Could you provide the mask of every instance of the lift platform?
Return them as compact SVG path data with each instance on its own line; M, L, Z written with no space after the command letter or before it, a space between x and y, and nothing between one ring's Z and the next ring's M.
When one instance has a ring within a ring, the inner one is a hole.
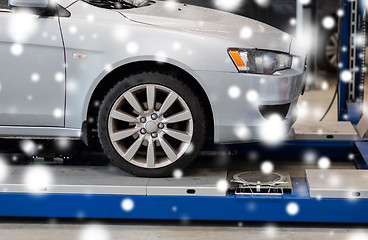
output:
M280 172L275 182L267 183L270 175L266 176L267 180L258 179L259 174L244 177L241 173L249 169L232 170L213 168L190 169L182 178L138 178L125 173L112 166L84 166L44 165L10 166L9 174L5 180L0 183L0 216L7 217L87 218L131 219L210 220L245 221L316 222L368 223L368 142L358 134L356 129L349 123L342 123L347 128L325 128L323 123L318 128L323 134L314 126L302 125L294 129L295 134L286 142L281 150L299 158L296 153L311 149L316 150L318 146L323 151L318 155L334 158L339 156L349 162L348 156L353 154L356 169L305 169L305 177L291 177L285 172ZM31 168L44 167L52 178L49 182L28 182L25 177ZM246 148L254 149L261 144L234 145L238 155L247 156ZM239 189L240 178L244 180L243 188ZM298 134L304 134L303 139L297 140Z
M37 189L22 182L24 172L32 166L12 166L11 175L5 182L0 185L0 216L24 217L93 218L124 219L153 219L257 221L330 222L368 223L368 170L306 170L306 178L291 178L292 192L278 195L261 194L239 195L227 187L219 187L219 183L228 182L233 178L226 170L218 170L204 169L194 170L181 179L170 178L162 179L136 178L128 175L112 167L97 167L47 166L53 177L53 182ZM363 148L368 150L367 143Z
M283 144L282 152L299 159L303 150L312 149L318 151L322 149L324 156L332 158L338 157L347 159L352 153L356 169L305 169L305 177L291 177L284 173L274 174L276 180L272 181L261 179L262 174L248 176L244 171L232 172L225 169L204 169L192 170L180 179L171 178L157 179L133 177L109 166L87 167L51 165L46 167L53 178L48 184L31 185L22 178L32 166L11 166L9 170L10 175L0 185L0 216L7 217L92 218L123 219L150 219L199 220L318 222L368 223L368 145L367 134L368 118L360 115L363 98L364 71L357 71L357 65L361 70L364 65L364 59L359 59L360 53L364 54L365 48L357 48L356 37L360 30L365 28L365 12L358 0L341 0L345 13L341 26L341 46L349 51L341 51L342 70L349 70L354 78L349 83L339 80L339 103L338 110L339 120L350 122L327 123L299 126L295 126L292 138ZM239 155L244 155L246 148L259 147L254 144L232 146ZM352 125L357 123L360 118L361 122L357 127Z

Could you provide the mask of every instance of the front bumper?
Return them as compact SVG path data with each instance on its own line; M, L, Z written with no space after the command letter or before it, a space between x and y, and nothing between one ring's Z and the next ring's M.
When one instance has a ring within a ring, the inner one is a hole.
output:
M258 108L262 105L277 105L290 104L289 108L283 120L283 124L288 131L297 118L296 107L298 99L303 90L305 81L306 70L304 66L295 67L291 69L280 71L272 75L267 75L236 73L222 72L198 71L195 73L198 75L210 101L213 113L214 123L214 139L216 143L226 143L252 141L262 139L260 131L266 120ZM251 90L252 92L252 98L248 97ZM246 137L243 133L245 128L247 132ZM258 96L255 99L255 92Z

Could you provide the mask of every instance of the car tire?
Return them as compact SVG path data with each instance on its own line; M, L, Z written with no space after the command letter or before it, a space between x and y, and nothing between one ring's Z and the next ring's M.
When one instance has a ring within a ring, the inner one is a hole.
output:
M197 97L188 86L178 79L169 75L157 72L141 72L129 76L116 84L104 98L99 111L97 129L100 142L105 154L110 158L111 162L124 171L140 177L161 177L172 176L175 169L183 169L195 159L203 144L205 136L205 120L202 107Z
M331 73L335 73L337 71L338 63L338 59L339 34L337 29L333 29L324 33L323 42L323 46L322 44L320 51L319 49L318 63L319 67Z

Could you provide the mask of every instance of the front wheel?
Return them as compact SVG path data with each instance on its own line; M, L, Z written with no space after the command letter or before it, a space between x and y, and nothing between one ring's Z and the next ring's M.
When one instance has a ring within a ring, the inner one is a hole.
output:
M128 77L112 88L103 101L99 112L98 123L98 134L103 150L114 164L123 170L138 176L149 177L162 177L171 175L175 169L182 169L194 160L203 144L205 132L205 124L203 112L197 97L188 87L179 80L171 76L155 72L143 72Z

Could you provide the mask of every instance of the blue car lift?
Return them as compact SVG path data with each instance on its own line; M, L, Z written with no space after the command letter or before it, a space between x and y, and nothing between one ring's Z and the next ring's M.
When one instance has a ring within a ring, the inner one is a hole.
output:
M10 182L0 185L0 216L9 217L95 218L118 219L150 219L260 221L368 223L368 188L363 186L352 186L346 189L329 188L328 184L319 184L313 176L322 176L331 177L329 170L307 170L307 178L291 178L292 192L279 195L237 195L230 191L219 192L214 179L228 180L227 171L198 173L180 180L170 179L148 179L123 176L105 167L79 168L63 166L53 168L56 176L64 177L58 185L50 186L35 193L28 190L21 184L19 178L26 169L22 167L13 169ZM343 65L341 71L348 70L354 75L352 83L344 83L340 78L339 91L339 120L348 120L355 124L361 117L361 104L363 95L359 88L363 79L355 67L360 65L359 53L365 50L357 48L356 35L362 24L364 9L357 0L342 0L342 5L345 11L341 26L341 61ZM328 136L326 140L290 140L285 142L282 152L298 157L302 149L320 149L326 156L347 158L350 153L360 153L354 157L357 170L349 170L338 172L344 181L353 181L367 175L364 169L368 169L368 142L361 138L357 140L332 140ZM235 147L240 155L248 148L255 148L258 144L240 144ZM353 174L350 180L345 177Z

